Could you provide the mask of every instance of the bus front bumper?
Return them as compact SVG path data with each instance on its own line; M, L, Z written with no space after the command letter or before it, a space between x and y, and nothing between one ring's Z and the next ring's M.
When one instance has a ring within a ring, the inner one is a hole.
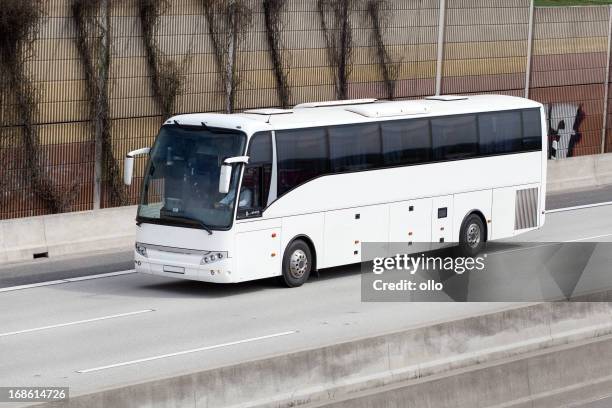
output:
M237 282L232 273L233 260L228 258L207 264L202 264L192 259L186 259L182 260L178 259L163 259L149 255L145 257L135 251L135 271L149 274L173 278L201 281L215 283L233 283Z

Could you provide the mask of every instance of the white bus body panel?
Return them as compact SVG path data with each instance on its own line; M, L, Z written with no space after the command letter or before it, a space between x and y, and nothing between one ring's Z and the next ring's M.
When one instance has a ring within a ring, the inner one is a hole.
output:
M433 197L433 205L431 223L432 221L432 243L449 243L452 241L453 233L453 216L454 212L453 203L453 195L447 196ZM446 209L446 216L440 218L438 215L439 210L443 210Z
M432 232L432 199L428 198L426 199L414 200L403 202L389 204L390 217L389 228L389 242L399 242L403 243L407 242L412 249L416 252L427 251L431 248Z
M361 242L388 242L389 205L385 205L370 206L325 212L325 225L324 229L325 243L323 261L320 267L330 267L367 261L361 257Z
M273 220L261 220L237 224L235 227L236 231L236 253L241 254L237 259L237 274L234 278L237 282L254 279L260 279L275 276L280 269L282 257L281 248L281 223L279 219Z

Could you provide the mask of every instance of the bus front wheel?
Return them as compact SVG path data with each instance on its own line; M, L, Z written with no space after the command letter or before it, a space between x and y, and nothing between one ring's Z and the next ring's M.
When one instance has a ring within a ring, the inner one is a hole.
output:
M312 254L308 245L303 240L295 240L289 245L285 251L282 264L282 270L281 283L288 287L298 287L304 284L308 279L312 269L313 263Z
M477 214L470 214L465 220L462 225L460 233L460 251L463 255L472 257L477 255L484 249L486 240L486 234L484 225L482 220Z

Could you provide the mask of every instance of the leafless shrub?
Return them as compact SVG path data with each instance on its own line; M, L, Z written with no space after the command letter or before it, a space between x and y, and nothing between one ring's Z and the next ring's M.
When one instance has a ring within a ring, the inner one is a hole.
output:
M102 0L73 0L72 5L73 18L77 31L76 44L83 66L86 82L86 87L90 103L90 117L96 141L100 148L96 149L98 157L95 158L102 163L103 179L109 188L111 205L116 206L127 204L127 194L121 180L118 164L113 154L112 147L111 124L109 102L109 81L111 54L110 21L108 3L103 13L104 19L99 16Z
M317 6L320 17L321 27L325 38L329 59L331 64L335 69L335 73L334 77L335 81L337 97L340 99L348 99L348 80L352 71L353 48L352 29L350 21L350 12L354 5L354 0L318 0Z
M24 151L27 171L34 194L40 198L49 211L55 213L67 210L74 197L75 190L74 186L64 191L54 186L53 181L43 169L38 131L33 120L37 112L38 96L31 78L25 71L25 67L31 56L32 45L37 33L40 21L44 14L44 2L40 0L4 0L0 6L0 94L0 99L5 101L10 100L16 104L16 112L21 128L21 145Z
M288 76L285 69L286 63L283 57L281 35L283 29L282 12L286 4L286 0L264 0L263 5L267 40L275 76L280 104L283 108L288 108L290 100L290 89L288 83Z
M219 70L226 99L226 110L229 114L234 111L235 107L237 89L240 81L239 72L237 64L237 53L246 36L248 29L252 24L252 11L243 0L201 0L206 18L217 65Z
M384 38L383 27L387 26L389 21L389 16L384 10L386 0L368 0L367 5L367 14L371 21L373 28L371 32L372 40L375 46L376 56L383 75L383 80L388 99L393 100L395 97L395 91L398 74L397 63L396 65L388 52L384 42Z
M176 98L183 88L183 81L181 75L181 71L175 61L165 59L155 38L155 32L159 23L159 18L168 8L170 4L168 0L138 0L139 14L142 27L144 47L146 52L148 69L152 78L152 82L153 92L165 119L175 113Z

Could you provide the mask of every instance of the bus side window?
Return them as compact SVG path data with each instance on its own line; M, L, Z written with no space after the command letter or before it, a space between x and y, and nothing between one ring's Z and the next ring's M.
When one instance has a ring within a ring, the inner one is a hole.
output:
M522 151L523 144L522 137L522 120L520 111L511 111L509 112L499 112L483 113L478 116L479 122L480 154L483 155L514 153Z
M251 140L247 155L250 157L249 163L246 167L244 172L238 205L238 218L244 218L261 216L261 212L267 206L268 194L269 196L272 168L272 147L271 134L267 132L254 135Z
M330 161L331 165L331 172L338 173L365 170L380 168L382 164L382 153L380 131L379 125L375 123L364 124L344 126L333 126L329 128Z
M278 163L278 192L279 196L284 194L296 187L311 180L329 173L329 161L328 142L326 129L322 128L308 128L306 129L296 129L276 132L276 136Z
M386 122L381 125L382 133L384 166L395 166L428 163L431 159L431 140L429 124L429 120L420 120L415 120Z
M432 136L434 160L458 160L476 157L479 151L477 123L475 115L459 115L432 119L431 123L432 127Z
M542 150L542 135L541 114L539 109L531 109L522 111L523 117L523 151L538 150Z

